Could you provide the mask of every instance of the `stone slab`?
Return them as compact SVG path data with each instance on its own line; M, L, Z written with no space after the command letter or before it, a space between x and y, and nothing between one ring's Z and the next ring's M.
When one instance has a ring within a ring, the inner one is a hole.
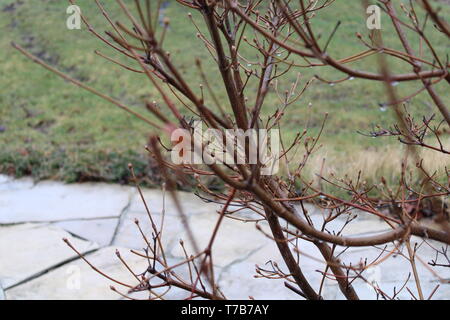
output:
M143 192L144 198L151 213L160 214L165 207L165 215L179 216L179 212L175 203L169 193L158 190L154 190L144 189ZM213 203L209 203L205 202L192 193L184 192L176 192L178 200L182 206L184 214L188 216L195 214L213 213L220 207ZM136 190L130 204L129 212L138 213L146 213L145 207L141 197Z
M136 249L141 249L148 246L147 245L139 230L139 229L135 223L136 218L139 222L139 226L148 240L151 240L153 231L149 217L146 213L139 213L127 212L122 218L116 235L113 244L118 246ZM162 215L158 214L152 214L152 218L157 228L158 232L162 231L161 236L162 242L165 250L169 252L174 245L179 242L182 233L184 229L180 217L169 215L164 216L164 220L162 222ZM161 225L163 226L161 231Z
M38 299L53 300L61 300L65 299L70 300L109 300L126 299L110 289L111 284L122 293L127 293L128 289L102 276L89 267L84 261L78 259L49 272L35 279L6 291L9 300L21 300L25 299L34 300ZM115 253L116 247L107 247L86 255L86 259L105 274L123 283L133 286L138 284L137 280L120 261ZM119 248L121 256L133 272L137 273L141 273L147 269L148 265L148 260L131 253L128 249L123 248ZM190 294L175 288L163 297L166 299L182 299ZM150 295L146 292L131 294L134 299L148 299ZM169 262L172 264L176 264L176 260Z
M106 246L110 245L118 223L119 218L108 218L106 219L83 220L67 221L57 222L53 224L77 236L82 238L96 243L102 246Z
M71 185L54 182L41 182L31 189L24 189L0 192L0 224L27 222L39 222L114 217L118 217L129 202L131 188L107 184L91 183Z
M394 287L398 290L405 282L411 272L411 276L408 286L417 296L417 291L413 279L411 266L405 258L398 254L392 256L379 265L365 271L363 275L366 279L377 282L382 290L391 295L394 291ZM276 262L283 271L287 273L287 269L274 243L270 243L258 250L240 263L242 270L236 271L234 265L230 270L226 269L221 276L222 284L233 287L235 281L237 289L238 276L248 277L243 271L256 275L255 264L269 269L268 261ZM420 276L424 296L428 297L439 282L435 272L443 279L450 279L450 268L433 268L425 264L434 258L434 250L424 242L417 250L416 255L425 263L421 263L417 258L417 269ZM319 271L324 271L326 264L318 249L311 242L301 241L298 246L300 253L300 267L314 289L318 289L322 280L322 275ZM343 264L356 266L367 259L368 264L380 255L380 249L371 247L362 249L346 250L339 258ZM345 299L335 281L327 279L322 294L325 299ZM377 295L371 286L362 280L357 280L353 283L361 299L376 299ZM450 284L440 283L440 287L432 299L447 299L450 295ZM249 277L244 287L255 287L245 292L245 296L259 287L259 283L250 283ZM406 290L396 297L403 299L411 299L410 295ZM420 244L419 238L412 238L412 246L414 247L416 241ZM277 293L276 299L285 298L282 293ZM235 289L238 298L246 298ZM433 247L438 247L437 243L428 241ZM406 248L402 247L401 252L407 255ZM274 280L273 286L280 286ZM336 252L340 253L343 248L339 248ZM392 245L386 248L392 250ZM261 290L265 287L261 284Z
M95 249L98 246L94 243L74 238L69 234L61 229L54 226L49 226L34 224L25 224L16 226L0 227L0 268L0 283L5 290L9 287L35 276L61 263L77 256L62 240L62 238L68 238L75 247L82 253Z
M117 299L121 297L112 291L109 286L115 284L93 271L81 258L71 262L30 281L6 291L8 298L12 300L23 299L31 299L60 300L64 299L75 300L104 299ZM115 254L115 248L108 247L87 255L86 258L94 265L102 271L113 277L125 282L129 282L134 284L137 282L120 262ZM141 271L145 269L146 260L142 258L131 259L126 249L124 249L120 251L129 264L131 268ZM122 289L118 284L117 289Z
M0 174L0 184L4 184L13 180L12 177L5 175Z
M0 175L0 194L4 191L14 191L26 189L31 189L34 185L34 181L30 178L13 179L12 177L4 175Z
M319 288L322 277L318 270L323 271L326 265L319 251L314 244L304 241L300 241L298 245L300 266L302 271L307 277L310 283L313 288ZM255 266L257 265L262 268L267 269L271 269L271 262L276 263L284 273L289 274L289 272L275 242L269 242L261 248L245 259L245 262ZM297 255L296 251L291 251L296 259ZM256 275L255 268L253 268L253 274ZM265 231L269 232L271 231L267 230Z
M255 278L255 266L252 262L244 261L239 263L234 264L225 270L220 274L220 279L218 283L222 291L228 299L234 299L247 300L251 297L257 300L263 299L268 300L278 299L283 300L289 300L304 299L285 287L282 280L278 280L261 278Z
M244 259L255 251L267 244L270 240L257 230L254 223L248 222L248 223L228 218L225 218L222 222L213 245L213 258L214 264L223 267L227 266L237 260ZM218 219L220 215L213 213L196 215L189 218L189 223L194 234L199 250L205 249L209 242ZM194 247L189 240L187 232L183 231L179 236L184 242L189 254L194 254ZM182 249L180 245L176 245L171 252L173 256L179 258L184 257Z
M393 254L375 267L374 274L382 283L395 282L400 283L404 283L410 275L410 280L413 280L413 270L408 260L409 258L408 252L406 246L401 246L400 249L401 254ZM443 279L450 279L450 268L440 268L428 266L428 262L435 258L434 251L425 244L424 244L416 250L416 268L421 281L426 282L434 282L438 280L436 273ZM356 265L365 261L369 264L379 257L387 257L390 251L393 247L389 246L384 254L381 250L385 247L373 248L367 248L363 251L347 251L340 257L342 263ZM414 247L414 241L411 246Z

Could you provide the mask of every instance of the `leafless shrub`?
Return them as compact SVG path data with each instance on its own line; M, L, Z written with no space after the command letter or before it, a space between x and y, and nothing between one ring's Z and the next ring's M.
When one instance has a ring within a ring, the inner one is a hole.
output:
M360 34L356 35L367 49L346 58L337 59L328 54L327 45L336 34L336 27L326 45L320 45L311 20L322 9L339 4L333 0L316 1L258 0L177 0L178 4L200 13L208 33L197 33L214 60L228 100L219 102L203 71L201 61L196 61L205 93L210 97L209 102L195 93L191 84L186 82L172 57L164 50L164 41L170 22L168 18L158 25L158 12L161 1L134 1L135 9L121 0L117 0L126 21L113 22L102 4L96 0L99 9L112 26L105 36L92 27L86 17L82 19L92 34L139 67L99 54L128 71L144 74L160 94L165 104L164 109L149 102L146 107L160 122L155 123L116 100L62 73L30 54L16 43L12 45L29 58L67 80L103 98L138 117L156 129L170 134L176 127L192 131L191 123L183 114L187 111L209 128L222 130L236 128L244 130L282 128L286 109L300 101L310 82L296 81L283 93L275 81L299 68L330 66L345 75L340 81L330 81L317 76L318 80L333 84L351 79L363 79L385 84L389 107L395 110L396 118L390 128L377 128L366 134L373 137L396 136L407 148L402 160L402 173L397 186L388 186L382 176L380 185L368 185L359 179L319 175L320 184L306 180L301 171L319 146L320 134L314 138L300 132L289 146L283 140L280 160L283 167L283 175L264 176L259 173L263 164L212 165L172 164L167 155L171 148L163 146L157 134L150 139L148 151L159 164L167 191L175 201L195 252L187 252L182 241L186 259L178 265L168 265L158 228L146 203L153 231L151 235L145 234L135 222L148 247L142 252L132 251L148 261L148 269L139 274L134 273L137 284L126 284L102 274L129 291L119 293L126 298L130 292L148 291L151 299L163 298L164 294L156 293L155 289L178 287L187 291L187 298L226 299L225 295L216 284L213 260L213 245L222 221L236 214L229 206L250 209L269 225L271 233L265 235L275 241L288 270L274 263L265 268L258 267L256 272L259 277L285 279L286 287L306 299L322 299L322 285L315 289L300 267L301 242L310 242L318 248L327 265L321 276L337 282L342 293L347 299L358 300L358 294L352 285L356 278L369 282L365 274L369 267L383 263L393 255L401 255L409 262L420 300L428 298L422 291L416 265L418 260L411 236L423 237L423 246L434 240L445 246L450 244L450 230L446 200L450 192L450 174L446 167L446 183L423 165L418 150L424 147L438 153L449 154L449 150L440 137L450 124L450 112L434 88L437 83L450 81L448 58L438 56L423 29L433 26L445 42L450 36L450 27L427 0L402 5L404 15L399 16L390 0L381 0L384 12L390 17L404 51L386 47L383 43L380 32L371 32L369 42ZM204 249L195 244L195 232L188 224L175 192L174 176L193 176L205 198L223 205L208 244ZM356 220L351 213L355 210L381 218L391 230L373 235L350 237L345 235L344 228ZM436 116L431 115L419 120L412 118L401 105L423 91L428 93L444 121L436 121ZM380 255L372 261L365 261L357 265L348 265L341 262L338 255L350 247L380 247ZM375 73L351 68L348 63L363 60L374 54L379 58L379 72ZM415 53L407 39L405 29L414 32L434 59L428 60ZM303 206L306 201L326 210L328 215L320 226L314 225L308 212ZM404 97L399 97L394 83L413 81L422 84L421 89ZM243 43L253 46L259 57L257 67L247 68L248 59L239 52ZM264 101L269 94L278 95L280 106L263 120ZM411 67L411 73L396 74L390 71L387 56ZM223 192L211 190L204 184L203 178L218 177L227 186ZM448 266L447 248L436 249L436 259L430 262L429 266ZM395 299L403 289L416 298L406 284L391 295L375 285L374 289L383 299ZM343 230L337 233L327 231L327 226L338 217L348 217ZM349 197L344 199L323 190L323 184L329 184L346 191ZM246 91L250 82L256 82L258 87L254 101L249 100ZM189 269L190 277L184 280L173 271L181 266ZM379 188L383 198L372 199L367 194L374 188ZM426 226L420 221L423 216L433 216L434 226ZM300 162L292 165L293 154L302 149L303 155ZM303 65L294 64L294 56L302 58ZM246 38L245 29L252 30L253 39ZM425 12L425 22L419 19L418 10ZM411 171L417 173L418 179L408 178ZM386 244L392 244L394 249L387 249Z

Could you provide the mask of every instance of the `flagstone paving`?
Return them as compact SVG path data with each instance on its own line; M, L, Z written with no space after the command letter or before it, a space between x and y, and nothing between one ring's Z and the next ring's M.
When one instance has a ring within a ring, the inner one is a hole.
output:
M147 242L141 235L135 220L149 241L152 231L146 208L136 188L101 183L67 184L47 181L36 183L27 178L16 180L0 174L0 299L124 299L121 295L111 290L111 284L123 294L130 290L119 283L137 285L137 280L127 267L136 274L142 274L148 266L148 259L131 252L142 252ZM273 241L267 236L271 232L266 224L259 222L260 232L253 223L246 223L232 219L224 219L213 246L213 261L217 268L215 276L220 287L227 297L233 299L299 299L298 295L285 287L284 280L268 280L256 274L255 265L267 270L274 266L288 272ZM156 226L163 227L163 242L166 249L165 253L170 265L178 263L186 256L179 242L182 240L189 255L195 253L195 247L190 241L183 224L187 222L195 234L195 241L198 248L206 248L214 226L219 216L220 206L210 202L206 202L191 193L178 192L179 203L183 209L184 223L170 195L160 190L143 189L143 194ZM403 247L401 253L394 255L385 262L366 271L365 275L369 282L374 281L392 297L403 285L418 297L417 290L408 260L407 250ZM413 238L412 247L417 241L417 268L424 297L429 297L434 291L433 299L450 299L450 268L431 268L427 263L436 257L431 247L440 245L432 242L423 243ZM325 299L343 299L342 293L334 282L323 277L326 265L316 247L304 240L298 248L302 270L316 290L324 280L322 294ZM344 248L336 248L342 263L356 266L367 259L368 264L380 255L388 255L393 246L374 248L352 248L341 252ZM365 213L360 213L360 219L345 228L343 234L350 236L375 233L388 229L387 225ZM375 290L365 282L358 279L353 284L362 299L377 299ZM113 279L108 280L96 272L61 240L66 237L93 266ZM314 224L318 227L327 215L312 206L307 206ZM182 299L190 294L174 287L164 298L169 299ZM338 218L329 227L329 231L339 231L345 223L345 219ZM185 264L174 271L186 279L190 277L188 268ZM258 219L256 214L243 210L237 214L242 218ZM150 298L147 292L131 293L132 298ZM397 297L403 299L412 299L406 288ZM126 267L116 255L117 248L127 265ZM163 292L156 290L153 295Z
M7 289L38 275L52 268L76 257L76 253L69 251L62 240L64 238L68 238L81 253L88 252L98 248L97 244L72 237L70 234L59 228L37 224L29 224L25 224L3 227L0 232L0 274L2 287Z
M31 188L27 187L9 190L1 191L0 203L0 207L9 209L7 210L3 209L0 215L0 223L5 224L9 223L59 221L81 219L104 218L119 217L122 212L127 205L132 194L132 189L128 187L122 187L113 185L99 184L66 185L62 188L61 183L55 182L41 182Z
M84 239L88 239L102 246L110 245L113 240L117 227L120 218L105 218L103 219L94 219L62 221L51 224L59 227L75 235Z

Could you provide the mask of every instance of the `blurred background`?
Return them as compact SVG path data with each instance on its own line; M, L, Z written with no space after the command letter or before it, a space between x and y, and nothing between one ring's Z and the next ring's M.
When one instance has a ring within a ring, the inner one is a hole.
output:
M162 99L143 75L124 70L95 54L94 50L116 57L111 50L88 32L84 24L81 30L67 30L66 25L68 0L0 0L0 142L0 173L18 176L30 175L37 179L55 179L68 182L95 181L127 183L129 178L127 163L132 162L143 183L151 186L158 180L144 149L151 127L101 99L68 83L22 56L9 45L13 40L49 64L73 77L119 100L148 117L153 117L145 108L145 101L155 101L163 107ZM401 147L394 138L371 138L358 133L371 131L377 124L388 126L394 123L393 111L385 105L386 99L383 84L360 80L350 80L334 85L315 80L299 101L287 109L289 122L283 129L283 137L287 145L298 132L308 129L308 136L317 136L327 112L329 114L321 139L323 145L313 157L307 170L311 177L323 166L328 173L355 174L360 170L367 181L383 175L389 181L395 180L400 170ZM170 18L170 28L165 38L165 46L189 83L197 84L199 94L201 78L194 64L196 58L201 60L209 81L219 99L226 97L221 82L212 66L213 61L203 43L196 36L197 30L188 16L189 11L174 0L164 1L159 19ZM343 58L366 49L355 35L357 31L367 38L366 15L359 1L343 1L338 5L322 10L313 20L312 25L321 37L320 42L324 44L338 21L342 23L327 50L336 58ZM299 76L301 88L320 71L320 77L329 80L343 79L344 75L325 68L298 68L278 84L278 90L284 93ZM97 31L102 33L110 28L93 1L81 0L76 2ZM404 105L416 119L436 113L425 91ZM396 43L389 17L382 15L383 41L387 45L401 50L400 43ZM427 29L429 38L435 43L438 54L448 53L450 44L430 25ZM406 96L420 89L419 83L405 83L396 85L399 95ZM264 115L271 115L279 105L277 94L273 91L264 107ZM352 63L353 67L371 71L377 71L376 58L371 57L361 62ZM113 18L123 20L123 15L115 1L102 1ZM432 168L443 168L448 159L434 155L429 157L425 153L424 158ZM243 50L250 68L258 68L256 57L250 45L245 44ZM450 94L442 84L435 87L445 101L449 101ZM449 1L436 1L442 8L443 16L450 13ZM409 67L391 63L391 67L397 71L410 72ZM417 51L421 45L417 38L411 36L410 40ZM193 14L193 20L203 27L199 16ZM253 91L251 85L247 93L251 102ZM293 57L294 62L304 66L304 61ZM297 154L300 160L303 156L301 149ZM211 98L205 95L206 103L211 102ZM441 137L448 140L448 131Z

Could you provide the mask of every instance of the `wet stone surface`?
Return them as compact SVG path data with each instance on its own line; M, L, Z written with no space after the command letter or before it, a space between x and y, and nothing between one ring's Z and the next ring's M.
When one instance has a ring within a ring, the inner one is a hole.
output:
M126 294L128 289L98 274L61 240L65 238L96 267L109 276L121 282L134 285L138 282L115 253L117 248L128 267L136 274L142 274L148 268L148 261L145 255L146 240L142 237L136 221L149 242L152 238L152 223L140 196L135 188L99 183L74 184L70 185L57 182L45 182L35 183L29 178L16 180L0 174L0 299L125 299L109 288L112 284L121 293ZM223 220L213 247L213 261L216 268L216 279L223 293L230 299L303 299L285 287L283 279L269 280L256 275L256 266L267 269L276 264L284 273L289 273L274 242L269 239L270 229L265 223L258 223L261 230L256 229L255 222L244 222L228 218ZM144 189L143 193L154 223L161 232L166 256L170 265L178 264L186 257L180 243L182 239L188 255L194 254L195 250L184 227L186 222L192 228L198 248L205 249L219 217L220 205L207 203L191 193L179 192L178 197L183 208L184 223L174 201L161 190ZM401 246L401 253L394 255L385 262L366 271L366 276L370 281L379 285L388 295L393 296L394 291L405 285L417 296L417 288L412 275L406 248ZM433 299L450 299L450 276L450 268L432 269L427 263L435 258L433 248L440 245L432 242L424 243L412 237L412 246L417 241L417 270L421 279L421 289L426 299L440 285L433 295ZM317 291L320 286L327 266L317 248L311 243L303 241L298 247L301 269ZM381 254L386 255L393 246L372 248L335 248L341 263L357 265L364 261L370 262ZM364 213L354 212L360 216L356 222L348 225L342 232L347 236L374 234L389 229L385 223ZM335 281L326 279L321 293L325 299L344 299ZM353 284L362 299L377 299L376 292L370 284L358 279ZM320 225L326 217L326 213L307 205L314 225ZM165 299L183 299L189 296L185 291L175 288L165 295ZM338 232L345 223L345 216L330 224L328 232ZM187 264L176 268L175 272L188 281L190 276ZM151 296L146 292L130 293L133 298L148 299L159 293L157 289ZM236 217L255 220L259 218L256 214L243 210ZM396 298L412 299L404 289ZM437 274L442 278L440 283Z

